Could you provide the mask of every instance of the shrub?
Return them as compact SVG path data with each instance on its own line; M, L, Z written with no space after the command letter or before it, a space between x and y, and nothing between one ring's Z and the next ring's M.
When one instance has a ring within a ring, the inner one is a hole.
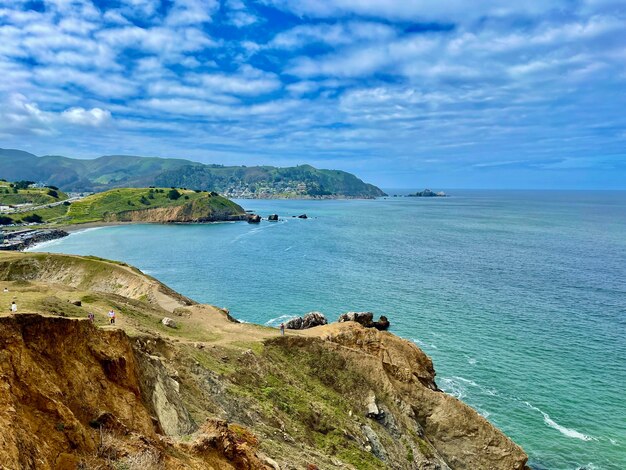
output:
M26 189L31 185L35 183L32 181L26 180L22 180L14 183L14 188L21 189Z
M13 219L11 217L5 216L0 216L0 225L9 225L14 223Z
M181 193L177 190L176 189L172 189L168 192L167 197L171 200L176 200L180 198L181 197Z
M24 217L23 217L22 221L24 222L31 223L41 223L43 220L43 218L39 215L35 213Z
M55 190L51 189L47 191L47 195L48 195L56 199L60 198L59 197L58 192Z

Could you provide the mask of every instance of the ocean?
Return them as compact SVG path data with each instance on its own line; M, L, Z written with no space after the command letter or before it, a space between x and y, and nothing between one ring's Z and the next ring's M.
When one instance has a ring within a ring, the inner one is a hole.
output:
M37 247L33 250L101 256L130 263L195 300L226 307L240 320L271 325L312 310L321 311L332 321L346 311L370 311L390 318L392 332L413 341L433 358L439 387L470 404L525 449L535 470L626 469L626 192L594 191L449 191L449 198L389 198L373 200L245 200L236 202L264 216L277 212L282 220L254 225L239 222L202 225L135 225L89 229ZM305 212L310 219L292 218Z

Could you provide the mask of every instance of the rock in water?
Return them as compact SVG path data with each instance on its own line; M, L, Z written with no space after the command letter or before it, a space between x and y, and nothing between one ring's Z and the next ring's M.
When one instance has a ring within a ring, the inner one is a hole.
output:
M308 219L308 216L306 214L302 214L298 216L298 218L303 219Z
M317 326L324 325L328 323L324 315L320 312L310 312L302 317L297 317L292 319L285 323L285 329L306 329L311 328Z
M248 215L248 223L259 223L261 222L261 218L259 215L255 214L252 214Z
M268 221L278 221L279 219L277 214L273 214L269 216L268 217Z
M177 325L175 321L168 317L164 317L161 322L164 325L171 328L177 328Z

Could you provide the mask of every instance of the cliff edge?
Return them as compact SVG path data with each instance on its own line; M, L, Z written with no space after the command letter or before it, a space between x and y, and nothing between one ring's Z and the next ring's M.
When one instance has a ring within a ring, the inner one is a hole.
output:
M7 468L87 468L344 469L525 469L527 458L523 450L467 405L437 389L432 360L412 343L385 332L368 329L349 321L281 335L275 329L233 322L226 310L194 303L132 267L110 261L64 255L0 253L0 292L6 287L5 299L16 298L18 314L0 316L0 466ZM113 307L118 315L115 325L110 325L105 313ZM88 312L96 315L93 324L85 319Z

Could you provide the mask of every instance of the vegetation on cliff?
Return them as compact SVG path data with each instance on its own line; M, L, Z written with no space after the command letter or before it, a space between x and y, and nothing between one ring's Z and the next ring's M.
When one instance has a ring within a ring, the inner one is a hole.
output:
M105 156L90 160L53 156L38 157L32 154L18 150L0 149L0 176L11 180L26 179L55 185L67 190L82 192L100 191L120 187L141 187L153 185L168 187L172 186L220 192L232 197L357 197L368 198L385 195L380 189L364 182L352 174L343 171L317 169L309 165L286 168L266 166L236 166L206 165L188 160L129 156Z
M32 187L31 181L23 181L9 182L0 180L0 206L14 206L26 204L42 205L55 203L66 200L69 196L56 187Z
M8 386L0 395L0 406L7 412L0 415L0 466L11 468L141 468L131 466L143 461L143 468L286 469L316 468L371 469L524 469L526 454L471 408L437 389L432 361L412 343L354 322L330 324L281 336L276 329L234 322L223 309L195 303L128 265L94 258L36 253L0 254L0 289L7 287L11 298L16 297L20 314L0 319L0 372ZM106 313L112 307L117 313L116 325L109 326ZM175 328L164 326L163 317L175 318ZM84 319L89 311L95 314L94 325ZM378 412L371 415L372 400Z
M167 188L121 188L91 195L71 203L39 208L13 215L14 218L24 220L30 217L37 217L40 222L60 225L102 222L130 222L134 221L147 222L204 222L226 220L242 220L245 216L245 212L240 206L226 198L210 192Z

